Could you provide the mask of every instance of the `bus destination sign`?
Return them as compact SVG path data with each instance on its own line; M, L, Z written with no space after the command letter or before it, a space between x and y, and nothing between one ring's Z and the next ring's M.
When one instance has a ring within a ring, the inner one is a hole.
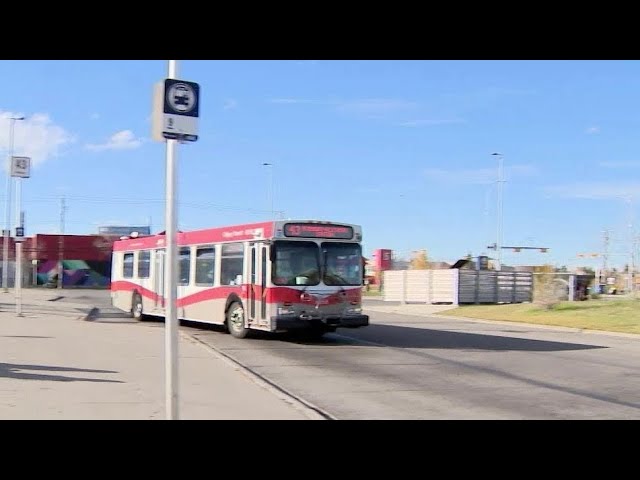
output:
M349 239L353 239L353 228L348 226L325 224L290 223L289 223L284 225L284 236L289 237L316 238Z

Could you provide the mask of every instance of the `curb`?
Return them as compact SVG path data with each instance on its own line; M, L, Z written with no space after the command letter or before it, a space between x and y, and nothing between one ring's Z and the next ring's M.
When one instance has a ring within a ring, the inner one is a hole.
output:
M256 384L273 394L280 399L290 404L297 410L301 412L311 420L338 420L337 418L325 411L309 402L294 394L284 388L239 362L229 355L216 348L189 334L184 332L179 332L182 337L194 343L201 345L211 352L217 357L228 365L241 372Z
M470 317L447 315L441 315L438 313L422 314L409 312L377 310L375 308L368 308L368 310L379 313L383 313L425 318L431 318L455 320L460 320L472 322L503 325L518 326L543 330L563 331L565 332L589 334L597 334L618 337L640 339L640 334L608 331L604 330L586 329L574 327L569 327L557 325L548 325L515 321L483 319Z
M524 327L535 328L546 330L562 331L566 332L590 334L595 334L640 339L640 334L631 333L615 332L603 330L585 329L574 327L567 327L556 325L548 325L531 323L515 321L497 320L481 319L469 317L446 315L441 315L433 314L432 317L442 319L454 319L480 323L484 323L506 325L520 325Z

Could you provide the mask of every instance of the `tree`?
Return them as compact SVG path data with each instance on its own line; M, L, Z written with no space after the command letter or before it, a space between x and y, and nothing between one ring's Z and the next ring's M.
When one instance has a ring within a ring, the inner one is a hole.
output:
M418 250L414 255L410 263L410 270L425 270L429 268L429 264L426 250Z

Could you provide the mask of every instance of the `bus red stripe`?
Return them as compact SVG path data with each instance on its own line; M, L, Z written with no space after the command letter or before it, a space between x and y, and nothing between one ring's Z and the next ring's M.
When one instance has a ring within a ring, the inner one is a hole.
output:
M243 285L241 286L225 286L215 287L205 290L177 299L177 307L183 307L205 301L219 299L226 299L230 294L234 293L245 300L248 296L249 285ZM268 304L277 303L283 303L288 302L294 304L315 304L317 299L313 294L309 293L309 300L305 301L301 301L302 290L285 287L273 287L271 288L266 288L266 300ZM136 290L143 296L154 301L162 299L162 296L152 291L132 282L126 281L116 281L111 284L111 291L127 291L132 292ZM361 292L359 288L345 289L347 300L353 302L361 302ZM323 300L328 304L336 304L342 302L342 293L339 291L332 293ZM263 292L261 287L256 285L255 290L256 298L261 299Z

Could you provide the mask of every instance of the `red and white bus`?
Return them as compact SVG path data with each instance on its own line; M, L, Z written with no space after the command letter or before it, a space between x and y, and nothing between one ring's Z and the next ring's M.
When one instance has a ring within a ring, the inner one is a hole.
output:
M362 231L360 226L336 222L280 220L177 233L178 261L177 315L178 319L224 325L233 336L243 338L252 330L276 332L303 329L308 334L318 337L339 327L357 328L369 325L369 317L362 313L363 260L361 247ZM113 246L111 296L113 305L140 320L144 315L165 317L165 234L119 239Z

